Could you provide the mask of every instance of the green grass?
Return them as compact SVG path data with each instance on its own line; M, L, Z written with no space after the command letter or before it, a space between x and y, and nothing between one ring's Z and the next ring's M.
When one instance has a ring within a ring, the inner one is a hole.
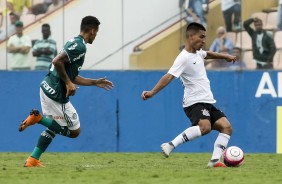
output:
M42 161L46 167L44 168L24 168L23 164L29 153L0 153L0 184L53 184L86 184L90 183L97 184L186 184L219 184L217 183L227 184L282 184L282 154L246 154L244 163L241 167L235 168L214 168L210 169L206 168L207 163L210 158L211 154L203 154L173 153L170 158L166 159L159 153L45 153L42 157Z

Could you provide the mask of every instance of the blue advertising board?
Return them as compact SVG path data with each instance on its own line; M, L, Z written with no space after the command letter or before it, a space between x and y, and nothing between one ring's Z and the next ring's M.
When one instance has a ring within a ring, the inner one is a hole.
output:
M72 139L57 135L47 151L61 152L59 151L108 152L159 152L161 143L169 141L191 125L182 108L183 89L179 78L175 80L155 96L147 101L141 99L142 90L150 90L166 71L82 71L81 76L96 78L107 76L109 80L113 81L115 86L111 92L95 87L80 87L75 96L70 99L79 114L82 132L78 138ZM245 152L254 153L282 153L282 101L282 72L278 71L209 71L208 75L214 96L217 101L215 105L226 114L233 127L233 132L229 144L241 147ZM0 97L1 122L2 132L0 136L0 151L4 152L15 151L32 151L40 134L45 128L41 125L35 125L22 132L17 131L21 120L25 119L31 109L36 108L41 110L39 98L39 85L46 72L38 71L0 71L1 86ZM218 132L211 133L178 147L175 152L211 152Z

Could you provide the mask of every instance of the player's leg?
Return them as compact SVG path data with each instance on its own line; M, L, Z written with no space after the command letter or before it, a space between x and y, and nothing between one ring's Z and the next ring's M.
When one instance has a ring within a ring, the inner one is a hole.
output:
M25 162L24 166L27 167L44 167L42 163L39 160L40 157L43 152L45 152L45 151L55 137L56 135L53 131L47 128L47 129L42 132L38 140L37 146L36 146L31 154L27 159Z
M224 150L225 150L228 144L230 137L232 133L232 127L230 123L227 119L223 112L222 112L214 107L213 106L212 117L212 122L214 122L211 129L219 131L219 134L214 144L214 148L212 156L210 162L208 163L208 167L214 167L218 165L219 166L224 166L220 161L220 159Z
M202 103L198 103L184 109L185 113L192 123L192 126L183 131L183 132L176 137L172 141L167 143L163 143L161 146L163 152L166 157L168 157L172 150L179 146L180 145L186 142L191 141L197 138L210 132L211 131L211 127L209 110L209 106L207 106L207 104Z
M31 155L27 160L25 164L28 167L41 166L42 164L38 165L39 159L42 154L48 147L51 143L56 134L59 134L67 137L74 138L78 136L80 132L80 125L79 118L75 109L70 102L65 104L61 104L50 99L46 95L41 93L40 96L41 104L43 112L46 117L41 115L42 117L38 123L43 125L47 127L47 129L41 133L40 137L39 137L37 145L34 149Z

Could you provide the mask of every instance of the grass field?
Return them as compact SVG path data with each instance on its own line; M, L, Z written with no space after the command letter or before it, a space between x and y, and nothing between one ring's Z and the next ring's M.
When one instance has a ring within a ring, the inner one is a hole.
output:
M216 184L220 183L227 184L282 184L282 154L246 154L244 165L237 168L214 168L210 169L206 168L207 163L210 158L211 154L200 154L176 153L172 154L170 158L166 159L159 153L45 153L42 157L42 161L46 167L44 168L24 168L23 164L25 160L29 155L28 153L0 153L1 162L0 180L0 184L72 184L93 184L182 184L208 184L206 183Z

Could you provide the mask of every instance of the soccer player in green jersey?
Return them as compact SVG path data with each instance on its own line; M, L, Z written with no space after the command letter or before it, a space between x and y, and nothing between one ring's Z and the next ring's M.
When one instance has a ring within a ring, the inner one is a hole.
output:
M22 122L19 128L19 131L23 131L29 126L38 123L48 128L42 132L39 138L37 145L30 156L29 156L24 165L26 167L44 167L42 163L39 160L40 157L50 144L57 134L68 137L73 138L77 137L80 133L80 124L79 117L75 109L69 100L69 96L75 95L77 87L77 85L88 86L96 86L107 90L111 90L113 86L113 83L105 78L93 79L83 77L78 74L84 62L86 51L86 43L92 44L98 32L100 23L96 17L91 16L87 16L82 19L80 29L80 34L67 42L64 46L63 50L53 59L49 72L40 84L40 98L43 115L37 110L33 109L27 119Z

